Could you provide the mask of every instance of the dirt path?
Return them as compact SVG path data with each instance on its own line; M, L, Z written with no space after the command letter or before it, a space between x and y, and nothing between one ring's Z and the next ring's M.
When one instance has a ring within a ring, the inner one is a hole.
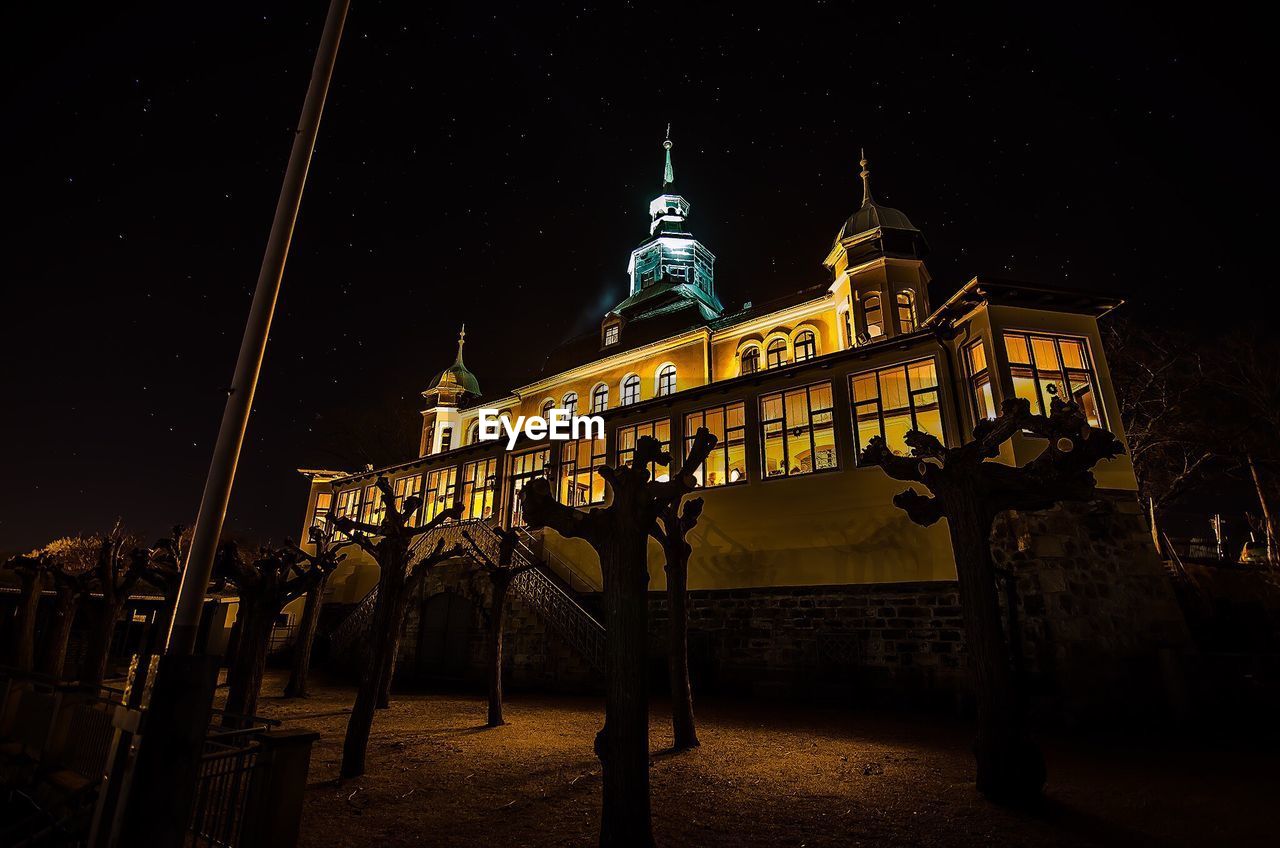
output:
M1047 804L1038 814L1013 813L985 803L972 789L967 727L937 717L852 713L767 703L704 701L699 703L701 749L675 756L663 752L671 737L662 702L655 702L653 725L653 804L656 835L661 846L901 846L1262 845L1271 825L1274 785L1273 753L1110 746L1058 739L1047 744L1050 778ZM590 745L602 719L598 700L543 696L514 697L508 705L506 727L483 730L484 704L480 696L402 695L375 720L367 777L334 785L351 689L320 686L314 697L297 703L264 696L260 712L324 734L314 751L301 844L310 848L337 846L483 846L489 848L594 845L598 818L599 771ZM269 676L263 693L279 692L282 678Z

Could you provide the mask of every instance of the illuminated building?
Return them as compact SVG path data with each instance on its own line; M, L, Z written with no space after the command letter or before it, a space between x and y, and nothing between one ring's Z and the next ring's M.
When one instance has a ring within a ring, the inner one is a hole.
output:
M908 429L925 430L954 446L1012 395L1044 410L1054 395L1076 399L1094 424L1124 436L1097 321L1120 303L1117 299L976 276L936 307L930 302L927 240L904 213L875 201L867 159L861 160L861 202L839 229L824 262L829 279L775 300L726 309L715 292L714 256L689 230L690 203L676 191L668 140L661 193L650 203L650 235L629 257L629 294L589 333L552 349L539 376L484 405L527 417L555 408L601 413L608 423L604 441L521 443L513 450L476 439L478 379L463 365L461 336L456 360L427 386L420 455L397 466L352 474L313 474L308 523L333 510L342 515L377 517L373 480L386 473L400 494L422 492L428 517L457 499L467 519L492 519L506 526L521 525L518 490L530 480L546 474L562 501L587 509L607 496L595 466L626 461L640 436L655 435L677 456L700 425L720 439L701 475L706 510L694 533L690 577L694 667L720 683L762 686L847 677L895 687L947 692L959 685L963 649L952 557L946 526L917 527L890 500L904 485L858 463L859 448L877 434L901 450ZM1183 639L1182 622L1141 519L1131 462L1122 455L1095 470L1103 496L1098 504L1002 519L993 542L999 560L1017 572L1018 603L1030 668L1061 686L1083 668L1104 677ZM550 570L590 608L599 573L594 553L583 543L548 532L529 539L554 564ZM356 559L334 579L332 602L358 603L376 582L376 565ZM1022 464L1041 449L1036 442L1015 436L999 460ZM431 618L442 604L424 596L417 631L449 629ZM661 550L651 542L651 589L664 586ZM466 630L464 608L454 638ZM555 676L544 667L530 679Z

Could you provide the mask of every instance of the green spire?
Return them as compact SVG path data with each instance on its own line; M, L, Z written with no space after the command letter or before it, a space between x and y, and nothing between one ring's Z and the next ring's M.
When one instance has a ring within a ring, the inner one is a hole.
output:
M672 142L670 138L670 124L667 125L667 137L663 144L665 151L665 163L663 183L664 192L673 184L674 180L671 154Z

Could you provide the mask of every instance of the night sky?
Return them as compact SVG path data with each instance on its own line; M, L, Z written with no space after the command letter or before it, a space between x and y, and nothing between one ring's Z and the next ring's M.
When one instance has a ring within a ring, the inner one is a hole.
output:
M458 324L468 323L467 362L492 397L529 378L550 346L591 326L626 293L627 252L647 234L647 202L660 188L663 128L672 123L677 189L692 201L691 228L717 256L716 289L730 309L821 282L832 237L859 201L858 147L866 146L878 200L903 209L931 241L935 304L978 272L1125 294L1134 316L1188 324L1222 320L1274 285L1258 266L1276 193L1273 139L1262 134L1263 106L1274 98L1265 28L1216 4L1211 19L1162 17L1072 3L1060 18L1021 4L975 12L973 4L734 4L629 3L607 13L562 4L427 4L354 0L319 138L228 521L232 532L259 539L297 533L306 485L295 469L410 458L425 382L452 360ZM104 529L118 516L145 536L193 520L326 3L41 5L5 15L1 195L7 212L0 259L4 328L0 551L34 546L62 533Z

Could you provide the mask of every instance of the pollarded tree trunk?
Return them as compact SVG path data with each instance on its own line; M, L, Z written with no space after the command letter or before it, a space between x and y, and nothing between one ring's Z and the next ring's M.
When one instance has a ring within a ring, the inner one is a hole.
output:
M1044 760L1038 747L1027 736L1013 690L994 567L989 544L993 518L964 491L946 492L948 525L955 557L968 654L975 685L978 733L974 746L977 788L992 799L1017 801L1038 795L1046 777Z
M289 698L298 697L303 698L308 696L307 685L315 639L324 595L329 577L327 576L306 595L303 612L294 643L290 677L284 691L284 696Z
M81 600L80 592L74 586L63 584L58 586L51 624L50 631L46 640L41 666L44 673L59 680L64 672L69 641Z
M100 686L105 677L110 656L110 650L116 628L125 604L124 599L109 601L105 597L90 617L91 625L86 640L87 648L81 675L81 682L90 687Z
M683 511L678 514L675 505L665 510L661 516L662 528L655 527L654 534L662 545L666 560L668 615L668 668L672 705L673 749L679 751L699 746L693 709L693 702L688 661L688 619L687 604L689 560L692 552L685 535L695 526L702 510L703 502L700 497L685 502Z
M33 564L29 566L16 566L15 570L20 574L20 598L16 621L16 632L14 656L15 665L24 672L34 671L35 634L38 610L42 595L41 572L38 565Z
M488 682L488 696L487 727L497 727L505 724L503 713L503 646L508 591L510 586L510 574L494 574L491 581L492 587L491 613L488 622L487 647Z
M228 693L224 708L225 713L223 723L225 727L242 727L246 718L256 714L256 707L265 670L275 616L278 612L269 599L255 599L249 603L244 603L242 598L239 619L241 623L238 647L232 664L228 671Z
M647 534L644 528L619 529L600 546L606 640L606 722L595 741L595 750L601 762L603 782L601 843L602 848L648 848L654 844L651 829L649 770L647 642L648 599Z
M380 548L380 564L382 571L370 634L370 659L361 676L344 741L340 776L345 779L364 775L366 768L366 755L379 693L398 639L398 623L401 619L403 604L400 597L404 585L405 550L393 552Z
M399 618L401 624L396 628L388 660L385 664L377 690L376 709L389 709L391 688L394 678L398 662L398 658L403 635L403 626L404 614L402 613ZM402 608L407 612L407 598Z

